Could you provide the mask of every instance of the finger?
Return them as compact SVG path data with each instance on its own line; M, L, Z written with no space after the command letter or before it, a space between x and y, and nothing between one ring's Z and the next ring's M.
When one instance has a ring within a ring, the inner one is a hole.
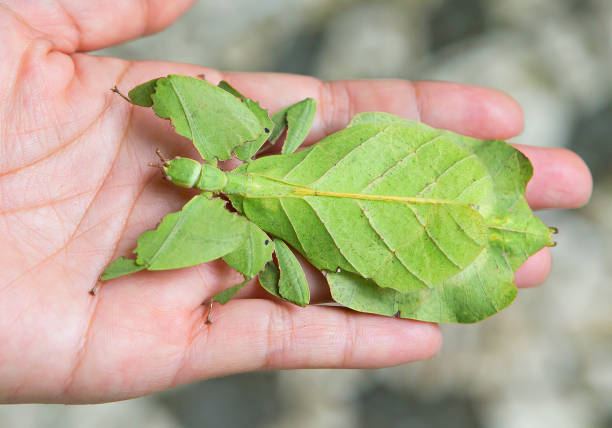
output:
M523 127L523 116L519 105L509 96L496 90L444 82L412 82L404 80L362 80L326 82L306 76L270 73L223 73L216 70L190 65L153 62L139 62L123 80L128 88L153 78L173 73L185 74L194 76L204 74L207 81L216 84L221 80L226 80L247 96L260 102L262 106L272 112L308 97L317 100L317 114L307 141L312 142L343 128L347 125L356 113L371 111L387 112L411 120L420 120L432 126L479 138L504 139L510 138L520 133Z
M544 148L516 145L519 150L527 156L534 166L534 175L527 187L526 196L532 209L569 208L575 208L585 205L590 198L592 190L592 179L589 169L583 160L576 154L566 149L556 148Z
M303 368L369 368L386 367L429 358L439 350L441 343L441 335L436 325L414 321L359 313L333 307L310 306L303 308L261 300L234 300L223 306L215 306L212 322L203 333L195 338L176 377L177 384L188 382L201 378L255 370Z
M302 76L275 74L225 73L223 77L253 98L275 110L307 97L316 98L318 109L310 140L316 140L345 127L356 113L374 111L387 112L407 119L421 121L432 126L479 138L508 139L520 133L523 127L523 117L521 108L515 100L500 91L484 88L444 82L412 82L404 80L362 80L323 82L319 80Z
M42 0L25 1L7 0L7 7L20 16L22 20L35 30L41 33L54 44L55 48L66 53L96 50L159 31L171 24L192 4L194 0L178 0L174 1L154 0L96 0L92 1L72 0L60 0L53 2Z
M545 281L551 269L552 259L550 249L546 247L541 250L529 258L527 260L515 273L515 283L518 288L527 288L539 285Z

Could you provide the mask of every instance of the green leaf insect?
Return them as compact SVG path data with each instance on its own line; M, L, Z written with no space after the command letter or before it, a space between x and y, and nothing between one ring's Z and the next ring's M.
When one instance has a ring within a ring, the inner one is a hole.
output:
M270 118L267 111L223 81L217 87L201 79L172 75L142 84L128 93L131 103L152 108L158 116L171 120L176 132L192 140L205 162L180 157L161 164L165 177L179 187L194 188L203 192L188 202L181 211L167 215L156 229L140 235L134 260L119 256L103 273L100 279L107 280L143 270L176 269L220 258L242 274L246 280L212 298L225 304L248 280L258 277L262 287L273 295L304 307L310 298L305 276L292 250L299 253L326 276L334 301L357 311L436 322L470 323L482 320L508 306L518 293L513 281L515 270L542 247L555 245L550 239L553 231L536 218L525 200L525 187L532 175L532 166L526 157L504 141L475 139L382 113L358 113L347 127L302 150L296 151L307 135L317 106L310 98L280 110ZM257 156L263 146L276 143L286 129L281 155ZM233 155L246 162L230 172L216 168L217 162Z

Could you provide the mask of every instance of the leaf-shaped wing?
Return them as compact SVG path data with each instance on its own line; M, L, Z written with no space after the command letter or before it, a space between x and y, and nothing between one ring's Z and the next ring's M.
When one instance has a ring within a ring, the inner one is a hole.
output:
M350 126L377 123L402 123L413 128L436 131L440 135L444 134L459 146L476 155L488 171L493 188L493 193L480 201L480 212L484 215L490 231L487 248L473 263L460 273L438 284L432 289L402 293L378 287L375 282L346 272L330 272L327 277L334 300L348 307L361 311L389 315L398 314L402 317L438 322L476 322L496 313L511 303L516 295L516 288L513 283L513 273L526 259L544 246L552 244L550 240L551 232L531 211L524 197L525 187L532 174L531 164L521 153L502 141L482 141L439 130L435 130L419 123L405 121L397 117L381 113L366 113L355 117Z
M195 265L217 259L235 250L244 243L247 233L248 220L241 216L231 213L225 209L225 201L215 198L209 199L202 195L198 195L193 198L185 205L181 211L167 215L156 229L142 233L138 239L138 245L134 252L138 255L136 263L145 266L149 270L158 270L173 269Z
M287 194L243 198L242 205L245 214L264 229L288 242L318 268L333 271L339 268L374 280L379 286L394 288L402 292L417 289L428 289L463 270L478 257L487 244L488 229L483 217L475 208L480 201L490 197L492 190L490 177L477 157L446 138L425 130L417 132L403 125L387 124L376 125L369 124L346 129L330 136L313 147L291 155L271 156L257 160L248 166L247 172L255 176L261 176L294 186L296 190Z
M531 179L533 172L532 165L522 153L503 141L495 140L480 140L464 136L447 131L435 129L418 122L408 121L386 113L372 112L356 115L349 126L372 124L397 123L426 132L432 132L449 139L458 146L476 155L486 169L493 185L493 191L489 197L480 201L479 212L486 218L490 235L490 244L499 248L514 270L521 266L529 257L543 247L553 245L551 239L551 230L538 218L533 214L524 196L527 183Z
M229 159L235 149L245 144L267 138L259 111L253 106L251 108L227 91L200 79L176 75L153 80L134 88L129 94L132 101L139 105L148 106L153 105L153 109L158 116L171 120L176 132L181 135L191 139L202 157L210 162Z
M306 306L310 300L310 291L302 267L294 254L286 244L281 240L275 240L275 246L279 267L280 275L278 283L278 291L282 298L300 306Z
M400 317L435 322L473 323L489 317L509 305L515 298L517 290L513 283L513 272L502 255L488 247L475 261L463 271L433 288L415 290L404 293L388 288L381 288L373 281L348 272L328 272L327 277L333 299L344 306L359 311L391 316L396 314Z

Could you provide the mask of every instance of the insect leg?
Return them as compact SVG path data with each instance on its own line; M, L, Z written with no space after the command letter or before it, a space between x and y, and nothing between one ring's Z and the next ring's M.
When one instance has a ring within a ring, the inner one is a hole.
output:
M132 104L132 101L118 89L119 88L115 85L112 89L111 87L111 92L118 94L123 99L131 104Z

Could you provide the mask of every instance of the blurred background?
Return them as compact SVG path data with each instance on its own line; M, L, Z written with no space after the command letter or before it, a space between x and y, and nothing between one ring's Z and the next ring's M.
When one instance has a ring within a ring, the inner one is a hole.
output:
M542 146L565 146L577 151L590 165L596 182L592 202L584 209L553 213L541 212L546 223L560 228L551 277L541 288L521 291L517 302L501 313L474 326L443 326L445 342L441 353L429 361L383 370L320 370L252 373L205 381L135 400L94 406L53 406L25 405L0 407L0 427L104 427L145 426L153 428L214 427L296 428L303 427L487 427L498 428L553 427L612 428L612 254L611 247L612 211L612 3L608 0L392 0L384 1L352 0L200 0L184 17L163 33L99 52L104 55L194 63L227 70L303 73L325 79L389 77L446 80L498 88L517 98L525 110L526 131L514 142Z

